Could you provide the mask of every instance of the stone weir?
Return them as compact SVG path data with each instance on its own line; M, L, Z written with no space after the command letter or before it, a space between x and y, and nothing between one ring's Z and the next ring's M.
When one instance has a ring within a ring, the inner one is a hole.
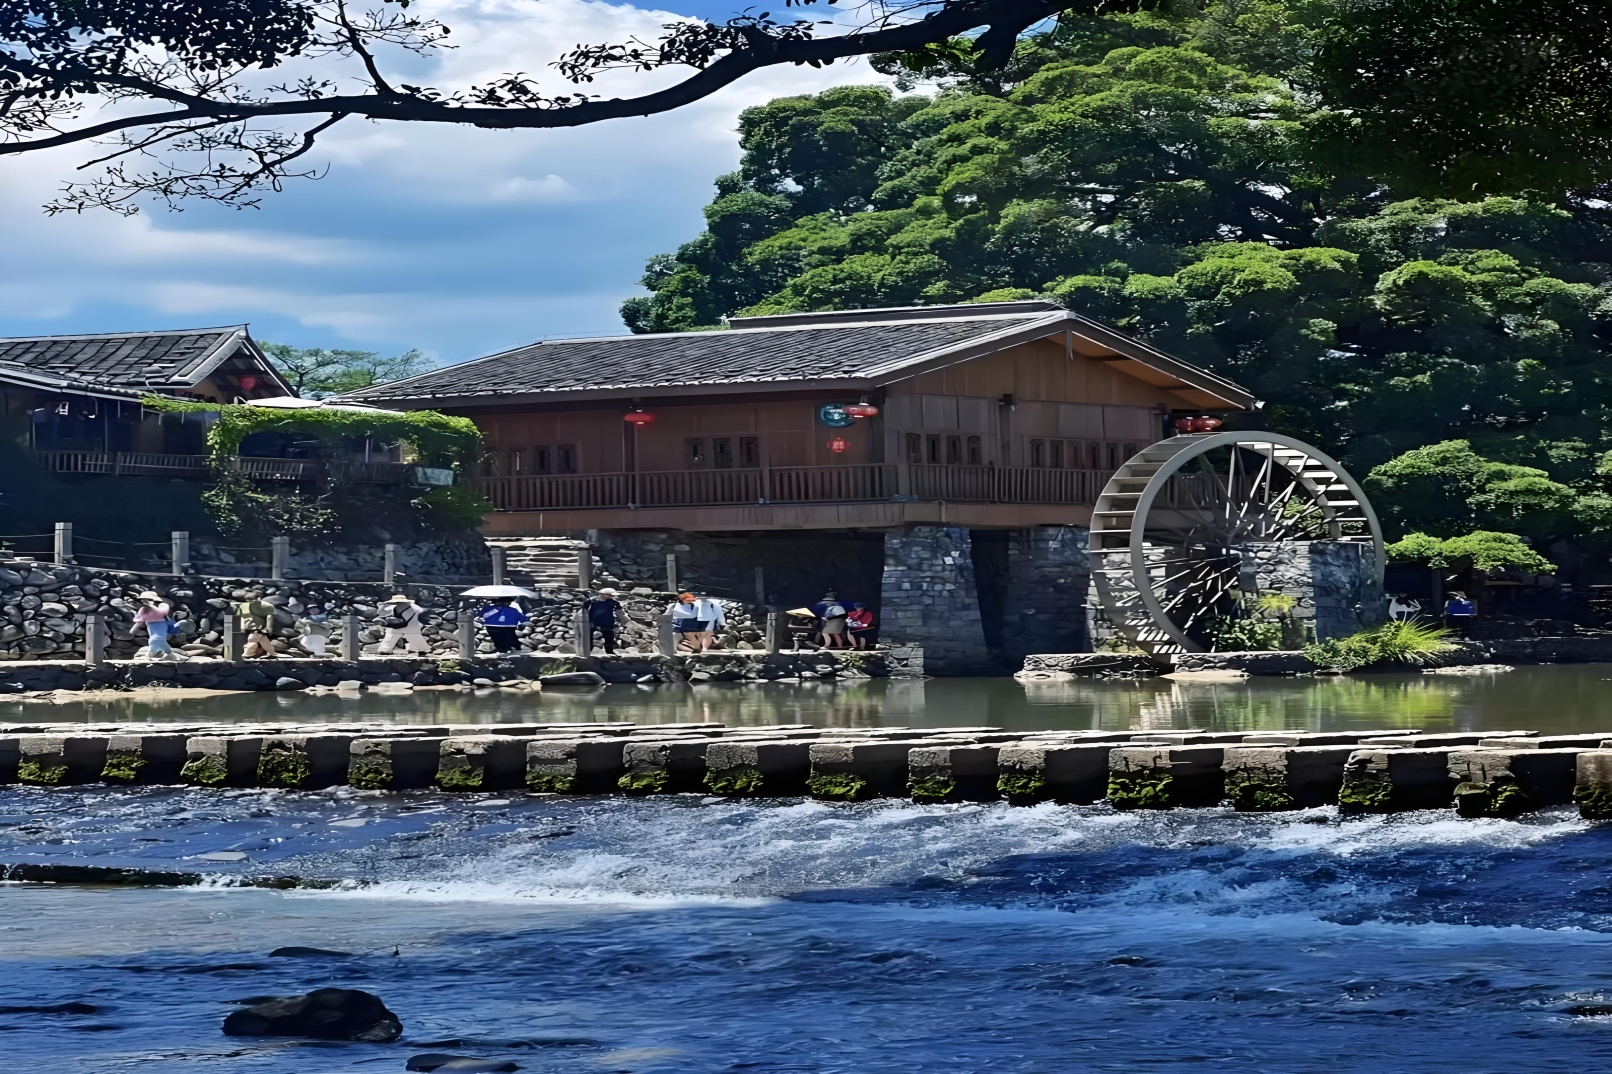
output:
M217 788L259 787L310 790L343 785L376 792L434 788L449 793L480 792L650 796L684 793L740 798L808 795L828 802L903 797L922 803L1006 801L1014 805L1106 803L1118 811L1228 806L1240 812L1276 812L1334 805L1343 814L1449 809L1464 817L1504 817L1576 803L1586 819L1612 819L1612 738L1598 734L1541 737L1532 732L1433 734L1398 731L1330 733L1004 731L998 728L818 728L802 724L730 727L719 724L554 723L408 726L196 725L17 725L0 727L0 783L57 786L80 784L181 784Z
M854 651L769 652L738 650L668 656L626 653L618 656L582 657L532 653L465 660L449 657L363 657L358 660L287 658L236 661L202 658L173 662L115 660L94 664L78 661L12 661L0 664L0 694L24 695L63 691L175 688L234 690L297 690L392 685L410 687L472 687L501 685L578 686L636 683L754 682L922 677L923 651L913 648Z

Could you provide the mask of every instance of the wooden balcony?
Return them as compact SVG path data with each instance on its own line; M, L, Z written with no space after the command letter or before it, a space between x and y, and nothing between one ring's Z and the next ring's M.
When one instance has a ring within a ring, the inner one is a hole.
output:
M52 473L151 476L203 479L211 473L209 456L131 452L67 451L34 451L31 456L38 467ZM418 480L417 467L411 464L384 462L343 462L255 457L235 457L229 461L233 470L255 480L269 482L308 482L327 479L340 483L397 484L425 483Z
M1110 474L1103 471L928 465L867 464L840 466L497 477L482 478L477 485L499 511L565 511L593 509L872 502L909 500L988 504L1092 504Z

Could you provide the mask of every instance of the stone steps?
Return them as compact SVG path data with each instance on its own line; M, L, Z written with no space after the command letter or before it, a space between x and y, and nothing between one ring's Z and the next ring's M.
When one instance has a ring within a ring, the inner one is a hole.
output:
M0 726L0 782L53 786L100 783L316 789L347 785L369 790L415 789L649 796L680 793L745 797L811 796L827 802L909 797L919 802L995 801L1087 804L1103 800L1120 810L1216 807L1228 800L1238 812L1277 812L1337 804L1341 813L1450 809L1466 817L1506 817L1577 802L1587 819L1612 817L1612 747L1612 741L1541 739L1542 749L1521 745L1525 732L1489 736L1498 745L1430 744L1381 745L1346 743L1263 745L1259 733L1123 732L1006 732L998 728L825 728L785 725L532 723L489 725L186 726L50 724Z

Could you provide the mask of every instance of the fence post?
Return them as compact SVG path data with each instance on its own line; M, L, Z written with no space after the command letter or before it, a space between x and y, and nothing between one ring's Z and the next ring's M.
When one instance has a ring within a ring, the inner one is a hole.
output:
M223 645L222 658L226 661L239 663L242 659L242 653L244 640L238 617L233 614L225 614L223 622Z
M775 653L782 651L784 647L783 643L787 632L784 613L777 611L769 611L766 618L765 641L766 652Z
M69 522L56 522L54 528L54 559L57 564L62 565L71 564L73 560L73 524Z
M754 569L755 603L759 606L764 606L768 603L767 598L765 575L765 568L757 565Z
M660 655L667 656L676 655L676 635L672 628L672 620L670 614L664 614L658 618L658 631L657 644Z
M286 536L276 536L271 538L271 580L277 581L285 579L290 556L290 538Z
M356 663L359 659L362 653L361 621L356 614L348 614L342 618L341 631L341 643L340 647L343 659Z
M505 585L506 569L506 551L502 546L494 545L489 548L491 563L491 576L493 585Z
M666 557L666 567L667 591L674 594L678 593L678 569L677 558L675 554L669 553Z
M171 531L171 545L172 573L176 575L183 575L188 572L190 565L190 535L188 531Z
M99 665L105 663L105 650L106 638L103 615L92 614L87 617L85 627L85 659L89 665Z
M471 614L467 609L460 608L457 632L458 654L461 660L475 660L476 654L475 623Z
M579 550L577 567L578 575L578 589L584 591L590 590L592 586L593 566L591 549L584 548Z
M586 658L591 655L592 633L592 625L585 608L580 608L574 613L573 622L574 646L579 657Z
M387 586L394 586L397 572L398 546L394 543L385 543L383 551L383 584Z

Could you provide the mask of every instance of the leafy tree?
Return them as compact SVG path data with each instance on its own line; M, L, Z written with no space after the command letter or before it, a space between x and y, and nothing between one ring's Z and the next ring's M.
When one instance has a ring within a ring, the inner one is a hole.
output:
M702 99L754 71L782 64L822 66L836 60L889 50L918 51L975 32L967 53L985 71L1006 64L1024 30L1060 13L1092 14L1150 6L1163 0L931 0L913 5L867 0L854 30L823 35L824 22L747 11L722 23L685 18L666 24L657 40L577 46L550 65L567 87L556 95L521 71L482 84L440 88L404 83L411 54L430 53L450 35L447 25L408 13L409 0L378 0L375 9L352 8L343 0L210 0L183 4L164 0L9 0L0 11L0 154L25 153L108 139L111 147L92 156L109 167L89 183L71 185L51 211L79 211L94 205L130 214L147 195L178 206L195 197L246 207L290 178L316 175L303 161L323 132L350 117L409 122L456 123L496 129L570 127L609 119L657 114ZM618 69L648 71L666 67L688 68L685 78L663 89L635 96L606 98L585 91L599 73ZM861 134L829 123L822 148L832 153L856 144ZM129 168L130 158L155 162L147 172ZM788 0L786 6L805 7L819 0Z
M1537 536L1564 535L1580 529L1575 514L1581 495L1569 486L1552 480L1544 470L1487 460L1473 451L1469 442L1457 439L1415 449L1371 470L1363 484L1389 532L1456 537L1478 530L1517 530Z
M1389 557L1397 561L1419 563L1432 567L1494 573L1510 568L1532 573L1555 573L1556 565L1532 549L1522 537L1513 533L1478 530L1458 537L1440 538L1421 533L1412 533L1387 547Z
M433 364L415 348L398 355L383 357L376 352L353 350L316 348L297 348L278 343L260 343L261 348L275 369L295 390L298 395L308 398L323 398L377 384L418 375L431 369Z

